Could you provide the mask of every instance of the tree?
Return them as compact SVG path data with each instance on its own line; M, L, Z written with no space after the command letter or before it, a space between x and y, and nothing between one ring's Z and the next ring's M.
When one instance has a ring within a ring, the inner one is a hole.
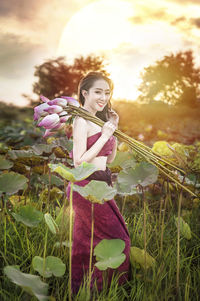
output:
M196 105L199 94L200 78L200 68L195 68L193 60L193 55L191 51L187 51L183 52L180 52L175 55L173 54L166 56L161 60L157 61L154 65L145 68L143 73L141 76L142 82L139 88L141 94L138 99L138 100L142 102L149 103L156 101L162 101L166 103L172 104L176 104L192 106Z
M99 57L89 56L85 58L81 56L75 59L72 65L67 64L64 57L59 57L55 59L51 59L38 66L35 67L35 71L34 76L38 77L38 81L33 84L33 92L39 95L43 95L51 99L64 95L67 96L72 96L77 93L78 84L82 76L86 75L89 71L100 71L106 75L109 75L105 70L103 59Z

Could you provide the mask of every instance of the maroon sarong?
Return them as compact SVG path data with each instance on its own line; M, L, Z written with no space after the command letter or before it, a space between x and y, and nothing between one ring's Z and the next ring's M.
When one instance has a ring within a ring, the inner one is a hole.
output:
M72 289L73 293L77 293L81 285L84 275L88 273L89 267L91 233L91 202L82 197L80 194L74 191L73 196L74 223L73 232L72 257ZM122 239L125 243L125 248L123 252L126 256L126 261L116 270L120 273L124 273L119 279L119 284L121 284L128 280L129 274L129 265L130 237L126 225L122 216L114 199L113 199L102 204L94 204L94 239L93 248L103 239ZM98 180L107 182L108 185L112 185L110 170L107 167L106 171L96 171L91 176L84 180L74 183L77 185L84 186L92 180ZM95 256L93 256L92 263L92 269L94 268L92 276L91 289L93 286L95 280L99 291L102 290L103 281L102 272L98 268L94 266L95 260ZM108 269L108 288L111 281L114 269ZM69 199L70 185L69 183L67 190L67 195Z

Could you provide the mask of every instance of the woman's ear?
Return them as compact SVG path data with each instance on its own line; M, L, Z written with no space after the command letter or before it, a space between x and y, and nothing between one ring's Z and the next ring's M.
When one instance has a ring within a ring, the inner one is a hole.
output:
M81 92L84 98L86 97L87 93L87 91L86 90L82 90Z

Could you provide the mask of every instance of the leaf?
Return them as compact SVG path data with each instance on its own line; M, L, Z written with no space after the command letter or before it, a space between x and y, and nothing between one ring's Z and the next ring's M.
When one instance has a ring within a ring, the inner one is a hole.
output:
M33 259L32 263L34 270L36 270L42 276L46 278L48 278L52 276L53 275L57 277L61 277L64 275L66 268L65 264L63 263L61 259L57 257L51 256L46 257L45 260L42 257L36 256Z
M5 159L3 156L0 156L0 170L3 170L11 168L13 166L13 162L10 161Z
M35 227L41 222L43 217L43 213L35 209L35 208L28 205L20 207L18 213L12 213L12 215L15 219L16 221L21 222L27 226L30 227Z
M48 164L51 169L53 172L57 172L60 175L65 179L71 182L74 182L83 180L92 174L93 172L98 170L98 168L94 165L90 163L84 162L81 165L76 168L71 169L71 168L66 167L65 165L60 163L58 164Z
M63 180L61 179L57 176L52 174L50 178L50 183L51 185L62 186L64 185ZM47 185L48 183L49 185L49 175L45 174L43 175L41 175L40 178L43 183Z
M91 180L88 184L83 187L76 185L73 186L73 190L77 192L87 199L93 203L98 203L103 204L105 200L106 201L110 200L113 198L117 191L113 187L109 186L106 182L102 181Z
M15 160L19 158L24 158L29 157L27 158L34 156L34 154L33 150L29 149L30 150L9 150L8 153L11 158L11 159Z
M11 194L13 194L19 191L19 190L23 190L27 188L27 183L28 179L24 176L14 172L7 172L9 173L1 174L0 177L0 191L4 192L10 195Z
M129 152L123 152L117 151L117 153L115 157L115 158L112 163L111 163L107 165L111 168L112 167L116 167L120 166L121 167L123 163L130 159L134 161L133 155Z
M149 185L152 184L157 181L158 175L158 169L153 165L147 162L142 162L138 164L133 168L126 170L121 171L118 176L117 180L119 184L127 185L128 188L128 186L132 187L136 187L138 185L140 185L144 187Z
M123 251L125 247L125 243L123 240L119 239L110 239L112 240L103 239L98 243L94 249L94 255L96 256L96 260L99 261L94 265L100 270L105 270L108 268L116 269L117 268L125 261L126 257L126 255L121 251Z
M45 221L49 229L53 234L57 234L59 231L58 225L56 223L52 217L49 213L47 213L44 215Z
M44 153L48 154L51 153L53 148L57 146L56 145L38 144L34 144L36 145L32 146L32 151L33 149L34 154L39 155L43 154Z
M43 301L49 300L49 297L47 296L48 292L48 284L45 283L41 281L39 276L37 276L29 274L22 273L19 269L14 266L7 266L4 268L4 272L9 279L14 283L20 286L26 291L29 293L34 295L38 300Z
M145 269L145 253L144 249L142 249L132 246L130 249L130 261L133 266L134 262L139 263L141 267ZM146 252L146 269L150 268L151 267L155 264L155 259Z
M189 225L184 221L182 217L180 217L180 232L183 237L189 240L191 239L191 230ZM178 225L178 217L175 217L175 221L177 227Z
M114 185L115 190L116 189L118 194L123 195L132 195L138 193L137 189L134 187L133 187L126 183L120 183L116 182Z

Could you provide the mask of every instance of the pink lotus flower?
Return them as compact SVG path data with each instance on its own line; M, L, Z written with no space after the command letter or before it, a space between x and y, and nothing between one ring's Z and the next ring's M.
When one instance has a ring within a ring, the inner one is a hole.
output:
M40 99L44 102L46 103L50 100L48 98L42 95L40 95Z
M52 132L51 129L46 129L45 134L44 132L43 138L45 138L53 135L57 133L56 132Z
M56 127L60 122L59 121L60 119L58 114L55 113L44 117L43 120L37 125L41 127L42 126L46 129L52 129Z
M47 106L49 107L43 110L47 112L50 114L56 113L60 113L64 110L63 109L61 106L57 105L49 105L51 106Z
M67 103L67 100L63 98L56 98L52 100L47 102L49 103L48 104L52 106L53 105L58 105L64 107L66 107Z
M62 96L62 98L66 99L68 104L70 104L74 106L79 107L80 105L78 101L72 97Z
M38 120L41 116L45 116L49 114L45 111L48 107L49 109L49 105L46 103L44 103L40 105L35 107L34 110L34 120Z

